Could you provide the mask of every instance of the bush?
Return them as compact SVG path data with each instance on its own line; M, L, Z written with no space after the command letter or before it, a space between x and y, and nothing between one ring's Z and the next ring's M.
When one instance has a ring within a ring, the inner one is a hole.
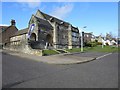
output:
M89 43L85 43L86 48L87 47L91 47L91 44Z
M108 45L110 44L106 43L107 46L110 46Z
M84 44L86 45L84 46L89 47L93 47L97 46L97 43L95 42L89 42Z
M91 45L93 47L97 46L97 43L96 42L92 42Z
M102 45L102 42L97 42L97 45Z
M117 45L115 42L113 45Z
M95 40L95 42L98 42L98 40Z

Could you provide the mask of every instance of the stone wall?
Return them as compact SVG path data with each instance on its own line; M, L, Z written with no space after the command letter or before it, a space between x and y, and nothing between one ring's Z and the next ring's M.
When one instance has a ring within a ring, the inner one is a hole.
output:
M22 53L26 53L35 55L42 56L43 54L42 55L42 50L36 49L32 49L31 46L27 45L24 46L26 47L22 50L25 52Z
M4 48L4 49L8 49L14 51L18 51L24 53L33 54L37 55L42 56L42 50L35 49L31 48L31 47L28 42L27 38L27 34L22 34L24 35L15 36L11 38L10 37L11 42L7 44Z
M58 38L58 43L56 43L60 46L57 48L68 48L68 27L66 27L63 25L59 25L58 34L57 32Z
M32 49L30 45L27 44L29 43L22 41L23 42L19 45L10 45L10 44L4 47L4 49L11 50L12 51L16 51L24 53L31 54L35 55L42 56L42 50Z
M58 31L58 26L56 22L50 22L53 27L53 44L55 49L59 48L58 47L57 42L58 44L58 37L57 32L58 34L57 29Z

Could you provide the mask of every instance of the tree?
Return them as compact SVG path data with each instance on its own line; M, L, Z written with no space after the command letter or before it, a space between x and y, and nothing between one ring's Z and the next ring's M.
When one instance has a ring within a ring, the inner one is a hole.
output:
M113 36L112 32L108 32L110 33L106 33L106 40L112 40Z

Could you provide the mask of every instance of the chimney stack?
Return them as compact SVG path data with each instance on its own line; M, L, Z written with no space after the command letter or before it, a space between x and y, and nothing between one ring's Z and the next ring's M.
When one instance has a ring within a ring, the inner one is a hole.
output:
M16 23L15 20L12 19L11 22L11 26L15 26Z

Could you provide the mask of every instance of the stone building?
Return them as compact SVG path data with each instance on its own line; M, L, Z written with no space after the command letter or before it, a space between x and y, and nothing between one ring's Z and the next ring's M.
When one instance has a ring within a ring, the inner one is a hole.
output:
M10 42L10 37L14 35L16 31L17 32L18 31L17 27L14 25L16 24L15 20L11 20L11 25L9 26L0 26L0 45L9 46Z
M28 44L31 48L36 49L62 49L67 48L72 49L74 47L79 47L80 43L79 45L79 32L78 28L73 26L69 23L54 17L44 13L39 10L38 10L35 15L32 15L30 19L28 24L28 28L21 30L20 30L17 32L12 36L11 35L10 42L11 40L11 45L17 47L15 48L20 47L21 47L21 44L25 44L23 46L27 45Z

